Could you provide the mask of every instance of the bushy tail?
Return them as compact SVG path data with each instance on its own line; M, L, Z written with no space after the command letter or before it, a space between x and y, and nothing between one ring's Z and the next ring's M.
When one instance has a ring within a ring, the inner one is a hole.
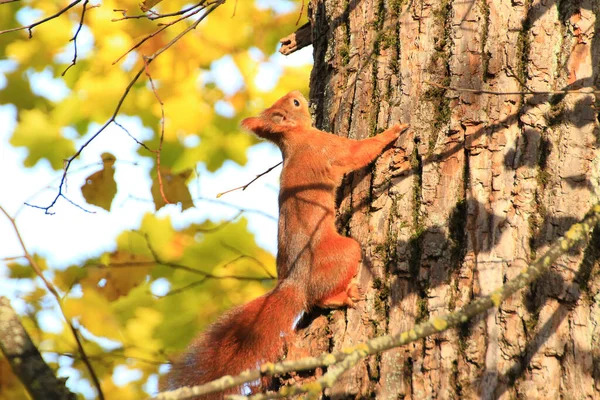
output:
M245 305L233 309L219 319L198 337L194 341L174 366L168 377L168 390L184 386L193 386L205 383L226 375L236 375L247 369L256 368L265 362L276 362L282 355L286 339L293 330L294 323L306 306L305 295L302 290L286 281L282 281L275 289ZM247 394L260 386L260 381L249 384L222 392L199 397L204 400L222 399L225 393Z

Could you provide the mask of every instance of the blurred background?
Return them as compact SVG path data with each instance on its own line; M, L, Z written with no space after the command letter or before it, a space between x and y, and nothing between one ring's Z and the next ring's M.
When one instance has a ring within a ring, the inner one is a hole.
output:
M168 360L223 311L262 294L274 286L279 166L246 188L217 197L218 193L243 185L282 160L278 149L239 129L240 119L257 113L291 90L307 91L312 58L311 46L285 58L277 52L278 41L306 22L305 4L299 1L266 1L228 2L218 7L181 38L176 37L210 10L205 3L160 2L149 12L142 12L137 1L81 1L53 19L33 27L31 40L27 29L0 33L0 206L12 219L0 214L0 295L7 296L48 363L66 380L69 388L87 399L99 396L90 374L95 374L106 398L140 398L157 392L158 373L168 370ZM1 30L26 26L63 10L72 3L31 1L0 4ZM4 358L0 359L0 398L24 398L25 392ZM84 348L93 365L93 372L85 366L68 325L74 326L83 338ZM60 302L50 293L25 256L25 250L60 295ZM62 186L64 162L89 142L70 166ZM125 97L114 121L99 133ZM144 58L156 56L145 68ZM158 180L158 153L162 179Z

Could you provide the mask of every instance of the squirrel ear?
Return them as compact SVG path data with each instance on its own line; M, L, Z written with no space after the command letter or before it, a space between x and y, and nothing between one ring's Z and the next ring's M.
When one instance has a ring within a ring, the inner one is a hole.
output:
M286 123L286 119L285 115L281 113L276 112L272 114L271 113L270 118L271 120L274 124L279 125L284 124Z
M285 126L294 126L296 125L296 121L292 118L288 118L285 113L277 112L275 112L269 115L271 121L274 125Z

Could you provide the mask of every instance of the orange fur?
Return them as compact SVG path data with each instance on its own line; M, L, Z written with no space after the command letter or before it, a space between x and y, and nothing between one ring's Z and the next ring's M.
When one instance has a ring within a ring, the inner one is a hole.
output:
M299 92L295 91L283 97L259 116L245 119L241 125L259 136L273 142L281 149L283 156L283 168L280 180L277 270L279 279L290 279L304 285L308 306L335 307L353 304L359 290L351 284L361 259L361 251L358 241L339 235L335 226L335 192L345 174L368 165L406 129L408 125L397 125L374 137L358 141L336 136L312 127L307 102Z
M280 281L275 289L245 305L233 309L221 317L205 331L197 337L187 349L185 354L175 363L167 378L167 387L161 390L172 389L184 386L193 386L208 382L226 375L236 375L247 369L255 369L264 363L277 361L282 355L286 341L292 333L295 321L306 308L305 295L290 281ZM197 399L210 400L223 399L225 394L241 394L243 389L238 387L222 392L197 397ZM255 392L263 382L253 382L244 389L248 392Z
M374 137L359 141L343 138L312 128L307 102L299 92L295 91L283 97L259 116L245 119L242 123L243 127L278 145L284 155L279 200L278 252L277 257L278 286L271 292L224 315L193 342L182 359L175 364L169 378L169 388L195 385L208 382L224 375L235 375L246 369L255 368L265 362L274 362L282 356L286 338L293 333L293 324L300 314L314 306L329 307L352 306L359 296L358 287L351 282L358 269L362 254L358 241L338 234L335 225L335 192L344 174L368 165L406 129L408 125L397 125ZM223 399L224 392L200 397L204 399ZM259 381L245 388L254 391L264 388ZM232 388L225 393L242 393L242 388Z

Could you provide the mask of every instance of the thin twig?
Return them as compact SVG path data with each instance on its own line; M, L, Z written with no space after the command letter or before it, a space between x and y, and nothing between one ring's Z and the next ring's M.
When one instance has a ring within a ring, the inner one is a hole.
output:
M283 163L283 160L260 174L256 175L256 177L246 184L217 194L216 197L219 198L225 194L241 189L243 191L254 182L264 175L265 175Z
M26 26L23 26L0 31L0 34L23 30L27 29L29 33L29 39L33 38L32 37L32 29L36 26L48 21L56 18L70 9L83 0L75 0L67 6L56 13L50 16L38 21Z
M203 5L207 0L203 0L198 3L189 7L176 12L169 13L163 14L158 14L152 13L151 15L143 14L132 16L127 16L126 13L127 10L115 9L112 11L117 12L121 12L124 16L121 18L116 18L111 20L111 22L116 22L131 19L144 19L155 20L168 17L178 16L186 13L194 9ZM152 10L148 11L151 12Z
M278 218L263 211L258 209L246 208L241 207L232 203L225 202L217 199L204 197L199 196L193 199L194 202L201 201L219 205L222 206L235 209L244 213L250 213L257 214L276 222ZM127 198L138 201L143 202L153 203L153 200L139 197L130 194Z
M205 233L213 233L218 231L222 229L234 221L243 214L243 211L239 210L235 215L227 220L226 220L215 226L210 228L196 228L197 233L198 232Z
M74 35L69 41L73 41L74 45L74 56L72 60L70 65L62 72L61 76L65 76L66 72L73 66L76 64L77 56L77 38L82 28L87 7L89 0L85 0L83 4L79 25Z
M125 90L118 102L115 110L113 114L105 124L104 124L84 143L80 147L75 154L68 159L66 161L57 195L48 206L39 206L28 203L24 203L31 207L45 210L45 214L53 215L54 213L49 211L61 197L66 198L63 193L63 189L65 185L67 173L71 164L93 140L97 137L113 122L130 90L137 81L143 72L143 67L136 74Z
M120 128L133 140L140 146L152 153L155 153L155 150L150 149L147 145L140 141L136 138L121 124L117 121L115 119L114 124L116 125Z
M91 355L88 355L89 359L99 361L104 361L105 358L111 357L123 359L128 360L133 360L141 362L147 364L151 365L160 366L165 364L165 360L153 360L137 357L130 356L118 353L117 354L114 350L109 352ZM71 358L75 360L79 359L76 354L70 353L64 353L52 351L42 351L42 353L49 354L55 354L59 356L63 356ZM115 350L123 351L126 349L120 348ZM129 348L136 348L134 345Z
M208 279L207 277L206 277L199 280L195 281L176 289L171 290L163 295L158 297L163 297L163 298L175 295L183 292L205 283Z
M18 259L26 258L25 255L20 255L18 256L9 256L0 258L0 261L6 262L20 260Z
M53 189L51 186L54 181L59 181L62 175L54 178L45 186L41 188L35 192L26 199L24 203L19 206L14 215L13 218L16 219L22 210L28 205L27 203L31 201L36 197L42 193L47 190ZM102 162L96 162L88 165L84 165L74 170L73 169L70 171L70 175L98 166L103 166ZM78 204L77 207L81 208ZM123 160L118 162L124 162Z
M164 138L165 115L164 110L164 104L159 95L158 94L156 87L150 73L148 69L148 63L146 58L144 58L145 73L149 80L153 93L160 105L161 113L161 121L160 119L161 129L158 149L153 152L156 154L157 174L159 186L160 193L165 204L172 204L167 198L165 193L162 179L161 162L161 157L162 149Z
M180 264L158 260L154 260L150 261L134 261L117 263L101 264L88 264L81 266L84 268L107 269L116 268L114 269L125 268L146 268L155 265L159 265L178 270L182 270L194 274L202 276L202 279L213 279L217 280L230 279L234 279L242 281L262 281L275 278L265 277L256 277L240 275L225 275L221 276L213 274Z
M95 214L97 212L90 210L89 210L71 200L68 197L64 196L63 197L64 199L72 205L87 213L91 214Z
M187 19L205 9L209 6L215 4L215 2L213 2L205 5L192 12L166 24L165 24L160 28L154 32L148 35L142 39L132 47L124 53L116 60L111 64L114 65L134 50L140 47L143 43L157 35L163 31L183 20Z
M299 13L298 18L296 22L296 26L298 25L300 21L304 10L305 4L304 0L302 0L301 5L301 7Z
M146 242L146 245L153 258L155 263L172 268L177 269L185 270L192 273L199 274L206 278L211 279L236 279L250 281L262 281L269 278L262 277L240 276L232 275L224 276L220 276L179 264L174 263L163 260L158 254L152 245L150 241L149 237L146 233L138 231L134 231L144 237Z
M247 258L254 261L256 263L264 270L267 275L273 279L277 278L267 269L266 265L259 260L257 258L250 255L244 253L240 250L229 244L222 242L221 244L226 248L240 255L239 256L239 257L224 265L223 266L222 268L225 268L231 264L239 259L243 258Z

